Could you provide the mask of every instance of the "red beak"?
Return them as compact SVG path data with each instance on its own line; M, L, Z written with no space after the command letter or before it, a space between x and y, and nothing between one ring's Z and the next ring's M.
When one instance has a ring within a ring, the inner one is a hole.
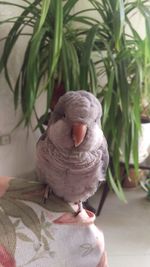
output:
M87 125L79 122L77 122L73 124L72 131L72 136L74 143L75 147L78 147L83 141L85 137L87 130Z

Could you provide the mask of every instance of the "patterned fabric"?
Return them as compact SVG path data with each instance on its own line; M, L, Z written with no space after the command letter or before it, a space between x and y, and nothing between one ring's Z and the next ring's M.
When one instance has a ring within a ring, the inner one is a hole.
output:
M44 185L36 181L19 179L15 179L8 177L0 177L0 267L69 267L108 267L107 262L107 258L104 246L104 237L102 232L94 225L95 216L91 211L83 210L78 216L74 217L74 211L77 209L76 205L71 205L52 195L50 197L44 205L42 198L44 190Z

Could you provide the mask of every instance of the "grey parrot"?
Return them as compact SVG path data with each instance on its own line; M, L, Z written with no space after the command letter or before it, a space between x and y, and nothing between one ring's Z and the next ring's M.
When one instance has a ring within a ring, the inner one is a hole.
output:
M109 159L107 143L102 131L101 126L100 119L102 115L102 110L101 105L97 98L91 93L84 91L71 91L66 93L61 97L59 99L49 120L47 128L44 134L42 135L37 143L37 172L39 179L42 179L48 185L55 195L65 200L65 201L79 204L78 214L82 208L82 203L95 193L101 181L105 180L105 175L108 165Z

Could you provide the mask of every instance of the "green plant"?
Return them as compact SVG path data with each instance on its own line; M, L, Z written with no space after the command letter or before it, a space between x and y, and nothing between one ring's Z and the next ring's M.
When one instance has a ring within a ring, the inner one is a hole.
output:
M130 155L132 154L136 171L138 172L138 137L140 132L141 120L141 106L140 108L141 96L145 93L143 92L149 93L149 87L143 85L149 76L147 70L150 52L150 34L150 10L149 1L130 1L122 0L118 1L104 0L100 1L92 0L90 2L93 4L99 15L99 21L98 40L95 44L98 51L99 49L99 76L102 81L104 73L105 75L105 81L101 87L101 95L103 98L103 125L108 144L111 157L111 168L109 171L109 181L120 198L124 199L120 182L121 182L120 171L120 157L123 153L127 174L129 170ZM141 50L144 42L133 25L131 18L135 12L139 12L144 19L145 23L146 38L145 49Z
M150 178L148 177L144 180L146 181L142 181L140 182L141 186L147 194L147 199L150 200Z
M53 93L57 87L64 87L65 91L70 90L75 90L82 88L94 91L96 88L96 73L94 64L91 55L93 48L94 41L97 30L96 20L92 18L83 15L77 16L73 14L72 10L78 1L79 0L72 0L68 1L56 0L47 1L37 0L30 2L26 0L20 0L20 4L17 4L9 2L0 1L0 4L17 6L23 10L20 16L6 20L5 23L10 22L15 22L6 39L6 40L0 64L0 71L5 70L5 77L14 95L14 100L15 108L17 108L20 97L23 114L23 119L26 126L30 123L31 117L33 110L36 114L35 105L36 100L43 91L47 91L47 106L45 112L45 116L47 116L48 110L51 105ZM29 39L26 49L23 62L14 88L13 88L7 67L9 57L11 52L19 37L24 35L28 35ZM73 23L77 22L81 23L82 27L73 27ZM84 83L88 76L89 73L89 85ZM40 128L42 126L38 117L37 118Z
M49 1L35 0L31 3L27 0L20 0L21 4L17 4L23 11L19 17L8 19L5 23L11 21L15 23L7 36L0 64L0 71L5 70L5 77L14 95L14 100L15 108L17 108L19 99L21 96L21 103L25 125L29 125L32 113L35 112L37 119L38 126L42 131L42 120L37 116L35 106L36 99L43 91L47 91L47 104L43 118L47 117L48 110L52 103L55 95L59 91L76 90L80 89L89 90L102 99L102 102L104 114L102 123L107 140L111 157L110 168L108 172L108 180L113 188L120 198L124 199L124 196L121 185L120 170L120 157L123 152L127 173L129 169L129 161L131 153L133 154L135 169L138 170L138 137L140 130L140 104L141 96L145 89L148 93L148 86L142 86L148 75L147 68L150 57L150 13L149 0L137 0L133 1L121 0L88 0L92 7L87 10L82 10L78 12L73 12L74 7L79 0L53 0ZM25 35L24 30L27 25L30 29L29 34L29 41L26 50L23 63L14 88L13 89L7 68L9 56L16 42L20 35ZM145 47L141 52L143 41L130 20L134 12L140 12L145 21L146 38ZM0 1L0 4L11 5L15 5L15 3ZM92 11L97 12L97 18L92 17ZM124 139L124 149L122 153L122 139Z

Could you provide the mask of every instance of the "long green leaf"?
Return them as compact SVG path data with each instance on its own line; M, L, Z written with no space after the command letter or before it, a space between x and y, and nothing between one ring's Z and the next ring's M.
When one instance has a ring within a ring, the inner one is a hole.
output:
M128 115L129 99L129 87L127 79L127 64L125 59L123 57L122 60L120 60L118 67L119 84L119 87L120 91L119 89L121 104L121 108L122 108L124 112L123 114L125 119L125 123L129 122L128 121Z
M88 34L87 35L83 48L81 61L80 78L81 84L81 88L85 90L88 88L88 74L90 61L92 49L94 44L95 39L98 27L97 24L90 29Z
M134 162L135 169L138 174L139 161L138 158L139 153L138 152L138 148L139 136L138 132L139 132L137 128L135 123L134 122L133 120L132 123L132 151Z
M148 17L146 17L146 22L145 20L146 28L146 46L147 52L146 50L146 55L150 63L150 16Z
M114 180L114 179L110 170L108 170L108 174L109 180L113 189L120 200L126 203L127 202L123 191L121 185L120 187L120 183L117 179L117 185Z
M41 11L39 24L38 28L37 33L40 31L44 23L48 12L50 7L51 1L52 0L42 0L42 6Z
M77 90L79 87L79 78L80 68L78 55L76 50L73 44L71 43L69 44L70 48L70 55L72 64L71 68L72 78L71 88L74 90Z
M73 22L78 22L83 24L87 26L87 25L92 26L94 26L95 23L99 23L100 22L96 19L90 17L84 16L77 16L77 17L73 15L70 17L70 20Z
M16 83L14 93L14 103L15 109L17 109L19 100L19 90L20 92L19 88L20 90L20 85L21 73L19 73Z
M110 74L110 77L108 83L108 87L105 95L104 104L103 119L103 120L104 125L107 119L108 114L110 109L111 102L113 90L114 82L115 75L113 69Z
M30 6L26 7L26 9L22 12L21 16L17 19L14 25L10 31L8 35L7 39L5 43L4 49L1 60L0 65L0 73L2 70L7 64L8 59L13 48L20 35L20 34L23 30L25 26L25 22L24 21L26 17L30 12L34 10L37 4L38 5L40 1L41 0L35 0L34 2L34 6L32 3ZM34 14L35 16L35 13Z
M116 9L113 11L115 12L114 15L114 26L113 24L114 34L116 46L117 49L120 49L120 38L123 32L125 19L124 2L123 0L119 0L119 1L117 0Z
M15 3L3 1L0 1L0 5L3 4L1 5L5 5L17 7L24 9L25 9L25 6Z
M55 0L55 5L56 9L55 18L54 40L53 48L52 59L51 66L50 64L49 79L50 79L54 72L60 55L62 45L63 29L63 12L62 1L60 0Z
M67 1L64 6L63 8L63 12L64 22L67 22L69 17L69 15L71 11L74 7L75 5L79 0L69 0L71 1Z
M90 60L89 72L90 78L89 84L90 88L89 88L92 93L96 96L97 96L97 81L98 83L97 78L96 69L94 64L92 60Z
M70 62L70 58L68 56L68 50L67 43L64 39L62 49L63 65L64 78L63 78L65 83L65 87L66 91L69 91L70 89L70 67L71 69ZM68 61L69 59L69 63Z

